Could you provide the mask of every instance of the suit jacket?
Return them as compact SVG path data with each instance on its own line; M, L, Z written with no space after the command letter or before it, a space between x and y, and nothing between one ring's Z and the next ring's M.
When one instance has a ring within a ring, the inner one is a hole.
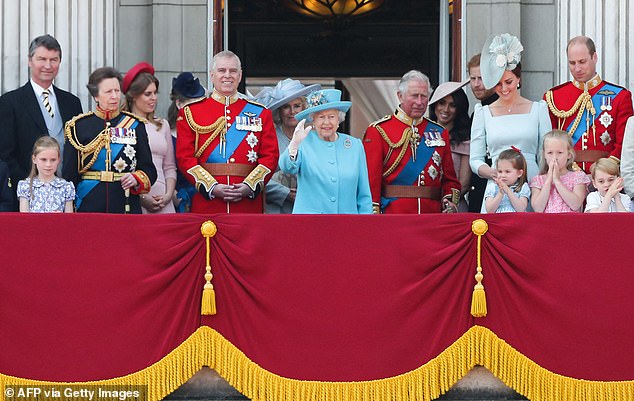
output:
M9 178L9 170L7 164L3 161L0 160L0 212L11 211L15 211L16 205L15 194L10 185Z
M26 178L30 172L31 166L31 156L34 143L39 137L48 135L48 130L32 85L29 80L24 86L0 96L0 159L4 160L9 166L12 182L15 188L20 180ZM60 114L64 124L74 116L82 113L82 108L79 98L68 92L53 86Z

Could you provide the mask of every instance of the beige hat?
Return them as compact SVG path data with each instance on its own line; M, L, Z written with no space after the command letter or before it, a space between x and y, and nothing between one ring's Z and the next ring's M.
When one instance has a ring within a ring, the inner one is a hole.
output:
M470 82L468 78L465 82L457 82L451 81L440 84L434 91L430 100L428 105L430 105L443 98L451 94L460 89Z

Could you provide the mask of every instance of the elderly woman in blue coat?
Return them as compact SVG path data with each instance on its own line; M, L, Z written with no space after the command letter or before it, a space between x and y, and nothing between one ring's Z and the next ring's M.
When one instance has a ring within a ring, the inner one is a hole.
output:
M296 118L299 122L288 147L280 157L279 164L281 170L290 174L298 174L298 185L293 214L372 214L372 204L364 149L359 139L337 132L337 128L344 118L351 105L350 101L341 101L341 91L333 89L326 89L314 92L308 98L308 108L297 114Z

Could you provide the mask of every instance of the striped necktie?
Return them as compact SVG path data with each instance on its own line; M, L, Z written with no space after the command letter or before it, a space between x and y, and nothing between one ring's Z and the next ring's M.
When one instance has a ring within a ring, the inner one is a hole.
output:
M49 100L49 94L50 94L48 89L45 89L42 94L43 96L43 104L45 108L48 112L51 117L54 118L54 113L52 109L52 107Z

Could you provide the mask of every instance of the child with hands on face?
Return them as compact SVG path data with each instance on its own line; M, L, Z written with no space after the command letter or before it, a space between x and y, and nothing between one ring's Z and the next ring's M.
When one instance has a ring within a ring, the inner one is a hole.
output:
M623 178L620 177L619 164L614 159L608 158L600 158L590 168L593 186L598 190L587 195L585 212L593 213L600 212L629 212L631 205L631 200L626 194L620 193L623 189Z
M484 196L486 213L524 212L527 209L530 196L530 190L527 182L527 169L526 160L519 149L513 147L501 152L496 162L496 169L497 175L487 185Z
M533 177L530 184L532 191L531 204L535 212L554 213L580 212L587 193L590 180L584 171L573 169L575 156L572 141L567 132L559 130L553 130L544 135L542 156L540 163L540 175Z

